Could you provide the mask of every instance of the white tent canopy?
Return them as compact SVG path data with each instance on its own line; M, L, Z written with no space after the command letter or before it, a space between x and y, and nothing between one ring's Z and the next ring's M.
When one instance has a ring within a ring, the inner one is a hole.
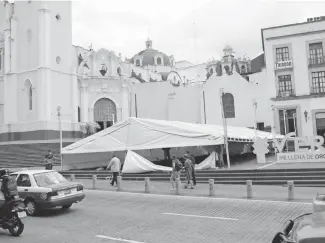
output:
M71 154L94 153L117 151L154 149L161 148L218 145L224 143L224 134L222 126L214 125L210 125L194 124L182 122L135 118L131 117L104 130L68 146L62 149L62 154ZM228 126L228 135L231 141L245 142L254 140L255 135L255 130L241 127L232 127ZM256 135L263 138L272 139L272 134L264 132L256 131Z

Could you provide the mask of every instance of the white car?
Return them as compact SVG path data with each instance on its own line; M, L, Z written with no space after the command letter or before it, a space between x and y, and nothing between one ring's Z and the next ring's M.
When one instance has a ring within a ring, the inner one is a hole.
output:
M313 199L313 204L314 212L325 212L325 194L319 194L321 195L317 195L316 198Z
M35 215L39 211L43 209L47 209L57 207L61 207L67 209L71 207L73 203L81 202L85 197L82 184L77 182L71 182L64 178L61 174L56 171L52 170L26 170L13 173L10 175L15 176L17 183L18 193L19 197L23 199L25 204L27 208L27 214L31 216Z

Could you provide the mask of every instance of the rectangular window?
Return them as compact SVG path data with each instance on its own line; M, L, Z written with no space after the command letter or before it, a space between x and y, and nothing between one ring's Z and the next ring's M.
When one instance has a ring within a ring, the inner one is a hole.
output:
M287 47L282 47L280 48L276 48L276 62L279 62L286 61L290 60L289 55L289 48Z
M315 114L316 124L316 131L317 135L323 136L325 139L325 112L320 112Z
M278 77L279 93L280 94L285 92L289 92L290 96L293 92L292 83L291 79L291 75L281 75L279 76Z
M312 72L312 88L311 92L315 94L318 93L325 93L325 71L321 71L317 72Z
M323 64L325 63L324 60L323 47L322 42L318 42L320 43L315 43L309 44L309 52L310 64Z
M287 110L279 110L279 115L280 129L280 133L283 135L287 134L291 132L295 132L297 136L297 122L296 113L296 109L289 109Z
M257 130L264 131L264 122L258 122L257 125Z

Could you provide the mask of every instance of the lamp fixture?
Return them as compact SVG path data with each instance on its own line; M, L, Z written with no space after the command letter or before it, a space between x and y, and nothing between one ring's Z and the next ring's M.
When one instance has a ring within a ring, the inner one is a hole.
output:
M305 109L304 114L306 123L308 119L308 113Z

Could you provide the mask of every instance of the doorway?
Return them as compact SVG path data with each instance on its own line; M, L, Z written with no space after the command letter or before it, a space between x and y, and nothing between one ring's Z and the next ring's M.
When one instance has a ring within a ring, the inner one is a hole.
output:
M98 123L100 127L101 128L97 128L97 132L104 130L109 127L113 125L116 121L116 107L115 103L111 100L107 98L101 98L95 103L94 108L94 121Z
M319 112L315 113L316 130L316 134L320 136L323 136L325 139L325 112Z

